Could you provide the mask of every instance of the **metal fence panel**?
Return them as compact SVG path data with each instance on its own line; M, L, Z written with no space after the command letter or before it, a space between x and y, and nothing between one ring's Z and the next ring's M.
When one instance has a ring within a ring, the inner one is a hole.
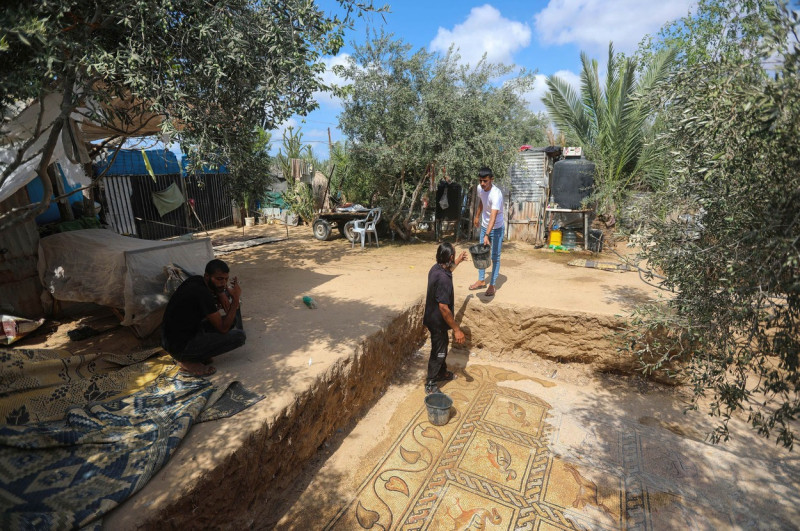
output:
M181 183L181 174L169 174L152 177L148 175L107 175L103 180L106 220L117 233L135 236L143 239L156 240L179 236L192 232L229 226L233 223L231 201L228 182L228 174L205 174L186 176ZM161 216L152 200L152 193L165 190L173 183L177 185L187 202L180 207ZM194 199L194 212L188 203L189 199Z

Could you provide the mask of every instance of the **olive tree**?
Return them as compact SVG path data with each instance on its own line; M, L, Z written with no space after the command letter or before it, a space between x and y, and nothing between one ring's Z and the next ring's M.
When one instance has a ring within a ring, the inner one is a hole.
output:
M525 72L514 73L512 68L481 61L475 66L462 65L454 50L441 57L421 50L412 53L411 46L382 33L356 49L347 65L340 71L350 84L343 88L344 108L339 119L341 129L348 138L349 169L367 181L359 188L368 195L357 199L371 202L378 199L386 210L392 227L403 239L410 238L409 225L415 205L419 204L423 188L445 169L450 177L461 184L473 183L480 166L489 165L502 180L521 143L539 143L544 140L545 118L529 111L521 95L532 87L533 76Z
M0 13L0 110L5 120L15 117L24 108L39 109L39 118L29 138L3 138L3 145L14 155L0 165L0 186L22 165L36 163L38 175L44 177L59 137L71 117L117 130L119 136L137 136L159 119L159 132L187 146L195 163L230 163L259 142L257 126L269 130L295 113L305 114L316 106L312 93L325 88L319 78L324 66L320 57L338 52L351 15L373 7L357 0L337 0L343 16L324 12L311 0L222 0L213 2L198 0L49 0L6 3ZM44 202L0 214L0 227L36 216L47 208L51 192L48 178L43 178ZM54 114L45 116L43 102L53 93L59 96Z
M798 39L798 14L772 2L731 2L722 28L710 27L702 9L695 20L682 21L695 42L708 43L702 32L710 31L720 49L691 53L669 86L662 89L666 130L659 140L670 147L670 178L643 211L642 224L637 236L642 258L652 268L651 277L673 293L666 302L640 307L633 317L627 339L629 348L639 355L646 371L668 368L675 371L690 384L695 396L694 407L705 407L721 421L711 435L714 441L728 438L728 420L737 412L743 412L757 431L791 448L796 434L793 422L800 411L800 167L800 43ZM736 47L719 35L734 39L758 26L759 38L740 41Z

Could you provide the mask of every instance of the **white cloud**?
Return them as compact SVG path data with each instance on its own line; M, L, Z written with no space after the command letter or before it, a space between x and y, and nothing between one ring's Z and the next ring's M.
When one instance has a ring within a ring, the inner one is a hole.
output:
M321 76L322 82L327 85L341 85L346 81L333 72L333 67L339 65L346 66L350 54L344 53L335 56L321 59L327 68ZM333 96L332 93L319 91L314 93L314 98L322 105L326 105L338 108L342 106L340 99Z
M576 92L580 92L580 75L568 70L559 70L553 74L553 77L558 77L563 80L570 84L576 91Z
M534 88L522 95L523 99L529 103L528 107L534 112L547 112L542 100L547 91L546 78L549 77L539 74L535 76ZM568 70L560 70L552 75L558 77L570 84L577 92L580 92L580 76Z
M667 22L684 16L696 4L696 0L675 0L656 2L643 2L639 0L618 0L611 2L600 0L550 0L548 6L534 16L537 33L542 43L555 45L574 44L591 55L606 52L609 42L613 42L616 51L629 53L634 52L645 33L653 35Z
M546 112L541 100L547 89L545 81L547 76L538 73L535 77L533 89L523 94L521 98L528 102L528 108L535 112Z
M531 38L531 28L526 24L510 20L503 17L497 9L488 4L473 8L466 19L462 24L458 24L451 30L440 27L436 36L429 45L430 51L446 53L452 43L457 47L463 63L476 64L486 52L488 62L495 63L513 64L512 54L517 51L528 46Z

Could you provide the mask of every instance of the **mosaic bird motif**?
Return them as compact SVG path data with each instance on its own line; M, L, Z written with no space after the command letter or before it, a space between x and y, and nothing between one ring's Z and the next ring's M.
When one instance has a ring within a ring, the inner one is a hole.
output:
M616 518L611 510L600 501L597 484L586 478L579 472L575 466L570 463L564 463L564 467L573 477L579 488L578 493L572 504L575 508L582 510L587 505L592 505L598 508L612 518Z
M506 481L514 480L517 476L517 472L510 468L512 463L511 455L505 447L487 438L488 444L487 457L490 462L496 469L502 473L506 473Z
M451 531L468 531L473 530L477 531L485 529L487 520L493 524L500 524L502 521L502 517L495 507L490 511L484 508L477 508L468 510L464 510L460 505L460 500L456 497L456 504L461 512L457 517L450 514L450 507L447 508L446 513L455 522Z
M507 412L509 416L524 427L527 427L531 425L530 421L526 419L526 410L517 404L513 402L508 402Z

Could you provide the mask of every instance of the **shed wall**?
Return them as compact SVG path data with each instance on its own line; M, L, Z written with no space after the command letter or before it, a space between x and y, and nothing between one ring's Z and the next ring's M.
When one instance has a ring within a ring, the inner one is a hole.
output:
M508 198L509 206L507 240L533 241L536 237L538 220L546 199L545 192L548 181L547 171L548 165L547 155L544 151L528 150L519 153L516 161L509 169L511 185L511 192Z

